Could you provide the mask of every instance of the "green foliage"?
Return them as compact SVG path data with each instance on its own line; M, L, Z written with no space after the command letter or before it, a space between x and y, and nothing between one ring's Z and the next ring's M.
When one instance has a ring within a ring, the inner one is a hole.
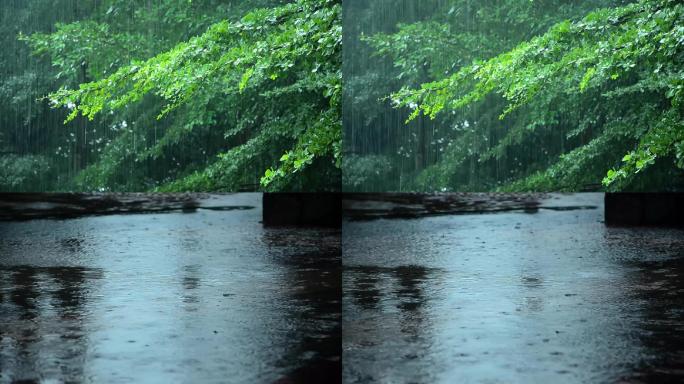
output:
M49 55L53 66L57 68L56 80L65 78L68 83L77 83L88 78L97 78L103 76L112 68L122 65L127 57L121 57L117 54L136 46L136 42L145 40L141 35L113 34L109 25L92 21L79 21L67 24L57 23L55 32L47 34L37 33L28 36L20 34L19 41L26 41L36 55Z
M352 191L356 190L361 187L371 185L375 186L374 191L383 191L387 187L380 182L395 174L392 162L389 158L382 156L351 156L345 156L343 160L343 178L342 183L345 189Z
M404 124L418 103L398 107L389 96L403 89L420 89L421 84L437 82L476 62L484 62L514 48L521 43L543 34L555 24L567 20L576 21L598 7L610 7L626 3L621 0L589 0L580 2L567 0L543 0L532 2L512 0L459 0L414 2L406 0L379 0L368 3L349 3L345 20L345 85L345 153L362 155L381 155L389 157L399 173L384 181L387 190L432 191L440 190L469 191L493 190L549 166L562 154L589 141L607 117L598 115L595 97L601 96L597 90L589 89L583 98L568 98L562 93L548 93L536 99L534 108L515 111L505 121L497 118L507 106L506 100L494 92L473 103L438 114L434 119L421 115ZM369 183L355 189L361 191L374 189Z
M580 19L560 21L538 36L530 38L490 58L474 58L471 64L459 66L450 74L414 87L405 85L390 97L396 108L408 107L411 112L406 121L416 121L423 116L433 119L441 118L441 124L465 118L475 127L451 137L452 147L430 171L420 181L433 184L437 174L441 183L451 186L463 183L449 177L470 160L472 169L498 169L501 162L511 164L510 156L520 157L518 169L509 170L511 175L494 177L498 183L483 187L507 190L577 190L601 181L601 175L622 159L620 166L610 170L603 180L604 185L612 189L627 189L659 159L673 159L676 167L683 168L684 130L682 116L682 95L684 72L684 5L675 0L644 0L624 6L600 8ZM386 51L401 52L406 46L389 41L387 36L379 35L373 45L382 53ZM560 146L551 153L532 155L528 152L553 137L562 137ZM436 34L439 41L444 40L445 29L438 29L428 33ZM408 27L400 27L401 31L390 38L401 40ZM458 47L466 47L468 42L460 41ZM403 70L405 64L399 60L396 64ZM494 120L488 114L493 111L498 115ZM522 153L516 148L528 148L527 153ZM418 55L427 55L417 48Z
M167 190L302 190L339 189L340 146L341 50L340 1L246 0L242 1L132 0L29 0L0 4L0 40L11 54L0 57L0 71L8 75L0 80L0 134L9 152L40 154L49 159L57 176L33 186L39 189L118 191ZM277 173L264 178L266 171Z
M103 111L115 111L142 100L145 95L152 93L166 102L157 118L162 118L182 106L189 104L212 84L213 97L251 97L254 103L300 103L310 108L284 125L278 114L268 114L261 127L251 127L253 132L245 132L252 138L219 155L219 160L204 172L192 174L188 183L183 182L172 185L194 185L196 179L208 178L199 184L217 182L216 186L222 190L232 184L226 184L227 177L239 179L241 168L233 166L237 162L244 162L256 154L270 148L259 146L273 144L272 136L285 136L294 143L281 158L280 165L275 169L268 169L261 181L265 187L280 179L294 177L319 157L330 157L339 168L340 108L341 78L339 57L341 41L341 27L338 20L340 5L330 0L301 0L281 7L253 10L237 22L221 21L211 26L208 31L146 61L136 61L97 81L80 85L77 90L63 89L48 96L56 107L69 107L73 109L66 121L72 121L80 114L92 120Z
M46 174L50 174L51 170L50 164L45 157L28 155L27 156L11 155L0 156L0 192L22 191L40 182Z

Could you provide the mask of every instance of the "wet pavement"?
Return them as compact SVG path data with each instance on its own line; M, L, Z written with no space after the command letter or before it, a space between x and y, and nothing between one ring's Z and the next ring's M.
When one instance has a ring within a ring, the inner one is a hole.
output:
M92 212L91 208L75 214L83 204L75 204L68 217L50 214L51 219L24 220L20 212L28 212L33 218L42 207L27 201L14 212L24 221L0 221L0 383L25 382L106 382L110 383L233 382L339 382L341 369L340 232L334 229L268 228L261 226L261 194L189 196L158 203L136 197L119 199L125 212ZM64 201L46 203L51 210ZM130 211L131 206L144 207Z
M592 193L571 195L496 196L489 205L485 195L463 199L436 196L381 199L367 195L345 200L347 217L343 223L343 376L346 383L674 383L684 382L684 230L645 228L607 228L603 222L603 194Z

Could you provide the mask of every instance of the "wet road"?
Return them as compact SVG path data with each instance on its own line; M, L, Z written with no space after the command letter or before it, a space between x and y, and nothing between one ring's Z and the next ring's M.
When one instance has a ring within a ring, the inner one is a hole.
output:
M234 382L339 382L341 366L340 239L339 230L315 229L266 229L261 226L261 194L203 196L199 203L162 213L91 216L61 220L0 221L0 383L23 382L107 382L111 383Z
M505 204L506 197L494 199L498 212L483 214L455 214L442 206L438 215L414 201L368 201L368 197L345 202L345 208L354 212L343 222L343 361L344 383L361 383L678 383L684 381L684 232L680 230L625 228L607 228L603 223L603 196L599 194L537 196L534 204ZM379 219L382 209L388 210L390 219ZM480 206L487 206L486 198L478 197Z

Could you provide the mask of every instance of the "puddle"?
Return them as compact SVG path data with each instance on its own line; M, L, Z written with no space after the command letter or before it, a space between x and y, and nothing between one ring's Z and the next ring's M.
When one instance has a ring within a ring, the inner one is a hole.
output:
M375 220L359 220L348 215L343 224L343 374L345 383L401 382L422 383L602 383L681 382L684 377L684 290L684 230L645 228L607 228L603 222L603 194L590 194L534 196L534 205L518 198L508 203L505 196L494 196L490 203L481 195L472 195L465 207L486 207L486 215L459 210L458 214L434 214L421 203L416 205L416 217L401 220L392 211L396 203L370 197L345 203L347 207L361 205ZM536 207L535 215L527 213L525 206Z
M339 229L263 228L261 224L261 194L204 196L198 205L256 207L252 209L198 209L190 213L177 210L161 213L88 215L66 220L38 220L0 223L0 382L225 382L227 377L236 382L340 382L341 363L341 270Z

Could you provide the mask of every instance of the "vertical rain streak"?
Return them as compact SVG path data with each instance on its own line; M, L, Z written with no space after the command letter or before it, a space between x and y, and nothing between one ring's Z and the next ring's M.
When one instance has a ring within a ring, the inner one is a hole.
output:
M105 119L88 120L81 117L68 124L64 123L69 110L65 109L53 109L47 96L52 92L62 87L74 87L81 83L92 80L87 62L74 60L73 74L66 73L65 66L52 61L50 56L33 51L26 39L36 33L48 34L56 32L60 25L82 22L89 18L98 23L106 20L106 6L114 2L97 0L85 1L77 0L36 1L13 0L0 3L0 17L2 21L2 46L6 48L6 53L0 61L0 160L6 168L0 174L0 189L4 191L22 191L39 192L66 189L77 189L77 186L68 184L79 172L96 162L106 143L111 140L111 123ZM76 46L81 36L71 36L70 40L61 41L60 49L76 51L81 47ZM122 57L127 56L126 52L119 52Z
M175 111L160 119L165 102L157 95L149 95L135 105L98 114L93 120L80 116L69 122L65 121L75 105L54 108L48 95L61 89L77 89L82 84L102 79L135 61L144 61L207 31L210 26L222 20L236 21L253 9L281 5L280 0L252 0L248 2L161 0L8 0L0 2L0 43L5 53L0 59L0 192L96 191L148 191L214 164L218 155L248 140L248 136L229 139L225 136L240 115L226 109L226 100L206 99L204 112ZM254 169L245 182L249 191L257 188L264 170L273 164L269 161L258 158L246 173ZM34 36L39 36L50 47L39 52ZM165 137L175 130L176 137Z
M344 33L343 70L345 82L343 117L344 150L343 187L348 192L383 192L490 191L502 188L552 166L564 155L591 142L600 130L602 121L589 121L588 117L595 113L587 104L577 105L576 99L558 98L549 101L545 108L519 109L500 119L509 102L497 91L487 95L477 102L453 109L448 106L433 118L421 114L407 122L416 105L397 108L391 95L403 89L418 89L427 84L445 79L474 64L494 58L546 32L555 25L566 20L579 21L593 11L625 6L633 0L595 0L579 2L564 0L545 0L530 2L503 0L379 0L346 2L344 12ZM592 184L580 186L589 189L599 188ZM579 129L586 129L585 134L573 134ZM597 171L603 178L606 168Z

